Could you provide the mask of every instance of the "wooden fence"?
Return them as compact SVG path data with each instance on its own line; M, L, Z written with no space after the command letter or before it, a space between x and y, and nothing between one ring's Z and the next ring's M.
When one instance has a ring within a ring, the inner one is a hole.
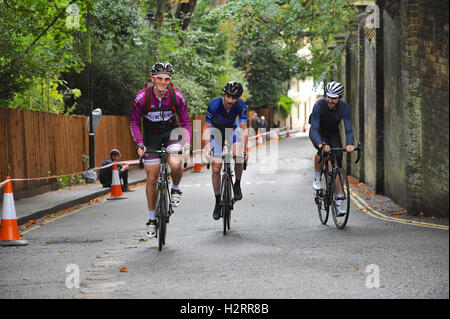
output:
M72 116L24 110L1 108L0 113L1 132L0 147L0 181L4 180L7 175L13 178L34 178L82 172L88 168L88 161L83 161L83 157L89 156L89 141L87 125L87 116ZM135 147L131 137L129 126L129 116L103 116L95 134L95 165L99 166L108 157L111 148L117 148L121 151L123 160L136 159ZM54 179L49 180L14 182L13 188L15 193L44 185L55 183Z

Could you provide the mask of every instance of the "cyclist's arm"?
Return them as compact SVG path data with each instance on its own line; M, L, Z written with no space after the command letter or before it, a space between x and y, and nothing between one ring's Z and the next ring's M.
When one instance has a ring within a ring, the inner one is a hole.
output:
M206 141L206 145L209 145L210 141L211 133L210 135L211 128L213 124L213 115L217 109L218 108L213 105L212 101L211 101L208 106L206 113L206 115L203 128L202 137L203 140Z
M320 125L320 107L317 101L313 108L313 110L311 116L311 120L310 135L312 140L318 147L322 147L323 142L322 141L320 137L319 131Z
M245 104L246 103L241 100L239 101L241 101L240 106L241 104L241 109L239 115L239 123L242 133L244 145L244 151L247 152L248 134L248 126L247 121L248 123L247 114L247 108Z
M243 140L243 146L244 152L247 152L248 136L248 127L247 122L240 122L239 124L242 132Z
M143 111L145 100L144 102L145 96L145 91L141 90L136 96L131 110L130 121L130 129L132 138L136 145L143 144L143 139L140 126L141 124L141 118Z
M180 125L183 129L183 140L185 141L185 145L187 145L191 146L192 144L191 142L192 128L190 120L189 115L187 104L185 99L181 92L177 89L176 88L176 93L177 103L179 106L177 110Z
M347 105L344 110L343 117L344 124L345 128L346 141L347 147L347 151L351 152L352 151L354 150L354 138L352 128L351 116L351 112L349 106ZM349 149L348 146L352 146Z
M204 142L205 140L205 146L204 151L209 153L209 152L211 149L210 140L211 136L210 131L212 126L213 125L205 121L203 126L202 139Z

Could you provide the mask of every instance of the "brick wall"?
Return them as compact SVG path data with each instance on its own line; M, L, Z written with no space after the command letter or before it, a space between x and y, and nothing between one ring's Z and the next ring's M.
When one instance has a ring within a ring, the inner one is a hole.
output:
M382 16L383 22L383 58L384 64L383 68L384 88L384 152L384 192L390 197L395 198L398 203L405 207L408 205L406 174L406 167L412 156L405 153L405 143L407 143L403 126L414 119L407 118L406 108L402 107L403 101L402 78L402 50L401 45L402 41L401 37L402 33L400 17L396 12L390 12L385 9ZM414 148L410 151L414 152Z
M351 173L375 189L377 193L384 193L408 209L407 213L449 217L449 124L448 80L449 74L448 1L428 0L375 0L380 13L379 25L371 31L364 27L365 19L360 20L359 29L359 52L347 52L347 57L339 68L341 73L336 77L346 84L346 98L352 107L352 118L355 135L364 140L364 152L362 173L352 167ZM353 42L356 36L349 31L348 43Z
M419 196L422 200L416 210L426 210L435 215L445 212L448 217L449 203L449 87L449 2L438 0L426 1L420 0L417 7L417 18L414 10L408 15L404 15L405 21L418 24L417 31L410 31L411 38L417 35L417 56L420 66L418 73L420 74L419 91L417 95L421 98L422 142L422 161L421 165L422 183Z

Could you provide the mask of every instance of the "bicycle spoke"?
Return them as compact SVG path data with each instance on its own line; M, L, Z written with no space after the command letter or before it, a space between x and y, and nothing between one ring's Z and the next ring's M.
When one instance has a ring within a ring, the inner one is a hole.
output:
M350 207L350 194L348 180L346 175L343 169L339 168L333 175L333 181L332 204L332 210L333 218L337 228L342 229L346 226L348 220Z
M327 223L329 215L329 206L327 203L327 193L326 176L327 172L324 170L321 175L321 184L322 188L320 191L316 191L315 196L315 200L317 207L318 212L321 223L324 225Z

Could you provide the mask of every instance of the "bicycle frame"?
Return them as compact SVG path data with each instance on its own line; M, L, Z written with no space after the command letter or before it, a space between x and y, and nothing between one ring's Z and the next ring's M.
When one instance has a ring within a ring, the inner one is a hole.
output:
M155 203L156 205L156 215L158 222L158 227L157 236L159 240L158 248L160 252L164 244L165 246L166 225L169 221L170 217L173 213L173 209L171 203L171 195L169 191L168 166L168 158L169 154L182 154L182 151L174 152L168 152L165 146L163 145L160 150L152 150L146 151L146 154L157 154L161 161L160 169L157 184L157 199ZM142 165L143 158L141 157L140 161L140 165Z
M230 229L230 218L231 212L236 201L232 196L233 195L233 174L231 168L231 159L237 157L232 154L231 148L228 144L224 146L224 150L222 153L223 173L221 181L221 186L220 191L221 199L220 203L221 207L221 216L223 220L223 234L225 235L227 229ZM243 169L245 170L247 164L245 160ZM210 167L210 162L207 165L208 170Z

